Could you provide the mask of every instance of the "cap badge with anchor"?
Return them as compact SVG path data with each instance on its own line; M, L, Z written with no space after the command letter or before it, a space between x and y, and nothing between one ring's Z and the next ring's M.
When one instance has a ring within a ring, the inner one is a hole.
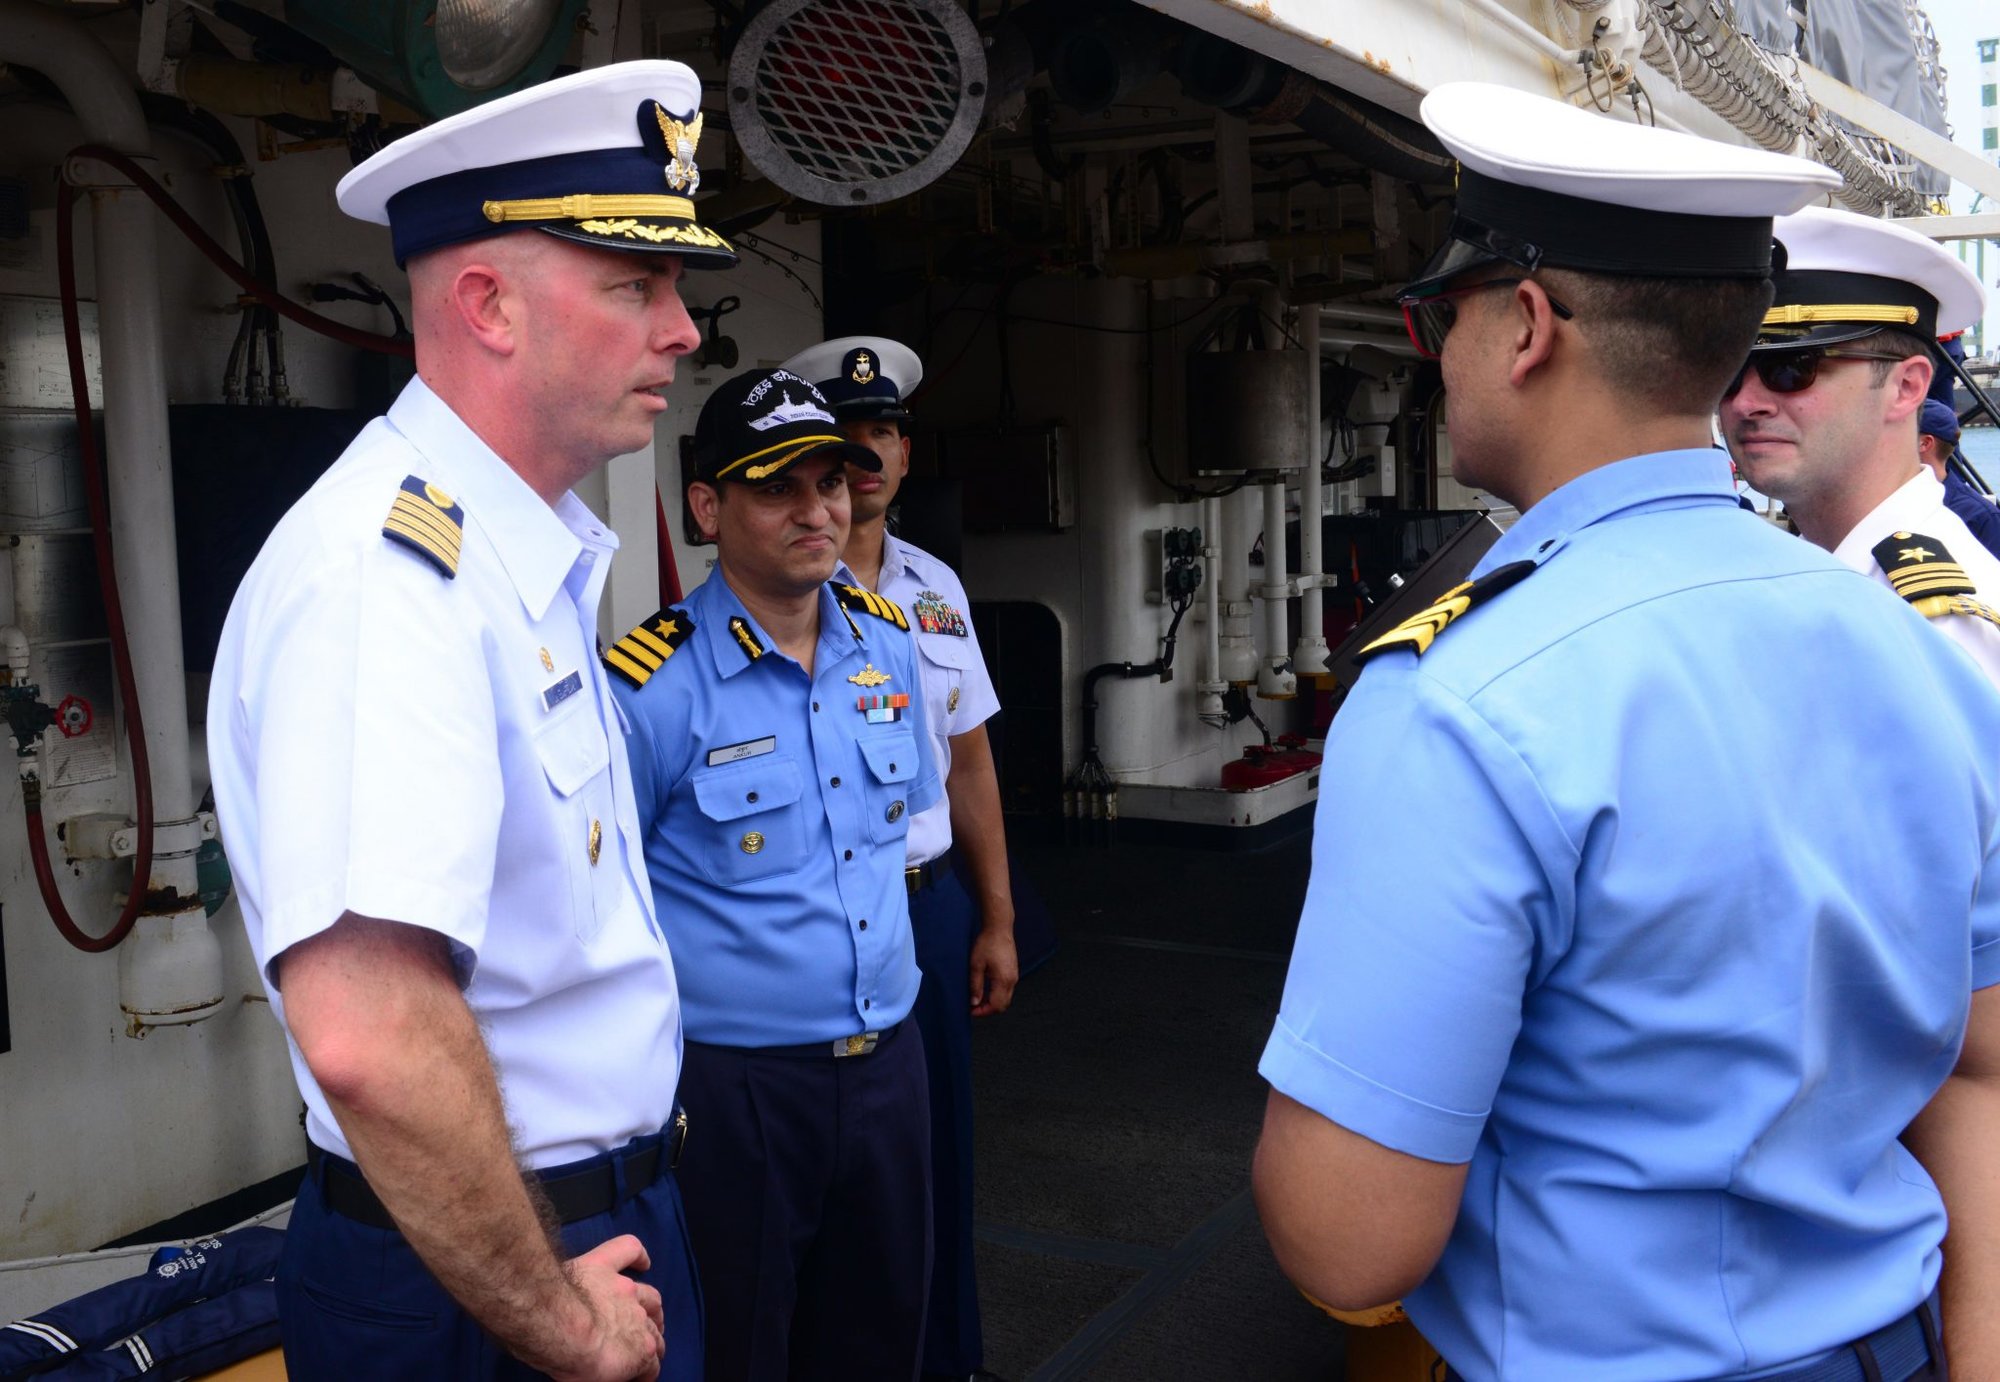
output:
M883 420L902 424L911 420L907 401L924 378L921 360L908 346L887 337L851 336L821 342L789 358L782 367L813 381L843 423Z
M664 172L668 187L692 197L699 189L700 171L696 161L696 149L701 136L704 117L698 110L691 122L683 122L669 115L657 100L648 100L642 108L653 114L670 156Z

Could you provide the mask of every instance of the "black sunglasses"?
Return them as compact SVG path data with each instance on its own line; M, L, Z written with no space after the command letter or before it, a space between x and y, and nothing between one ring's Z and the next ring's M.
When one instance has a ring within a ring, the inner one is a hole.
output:
M1880 351L1845 350L1827 346L1752 354L1721 395L1724 400L1735 397L1753 367L1765 388L1775 394L1796 394L1809 389L1816 381L1822 362L1829 359L1899 361L1913 357L1906 354Z
M1514 286L1530 280L1524 276L1498 278L1430 293L1407 295L1397 298L1410 339L1424 359L1440 358L1445 337L1455 323L1457 315L1456 298L1489 289ZM1561 319L1570 320L1575 314L1550 295L1548 299L1552 312Z

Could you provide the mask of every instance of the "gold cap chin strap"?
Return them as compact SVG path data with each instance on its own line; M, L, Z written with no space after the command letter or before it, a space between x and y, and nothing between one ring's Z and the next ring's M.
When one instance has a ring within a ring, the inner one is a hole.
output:
M1799 304L1769 309L1763 320L1764 327L1833 322L1846 323L1851 322L1914 325L1920 317L1915 307L1859 304Z
M692 221L696 218L694 203L686 197L646 194L577 194L560 197L483 202L482 213L492 223L563 219L577 220L602 217L666 217Z

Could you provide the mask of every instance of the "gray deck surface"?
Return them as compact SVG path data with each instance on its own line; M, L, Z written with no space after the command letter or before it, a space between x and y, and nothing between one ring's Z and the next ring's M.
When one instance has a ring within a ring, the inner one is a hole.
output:
M1325 1382L1342 1377L1342 1329L1301 1299L1276 1270L1249 1195L1249 1166L1266 1094L1254 1068L1274 1015L1308 869L1307 841L1302 837L1257 853L1221 853L1151 845L1016 849L1054 916L1060 946L1051 960L1022 983L1011 1013L979 1022L975 1039L978 1259L989 1369L1015 1382L1094 1379L1168 1382Z

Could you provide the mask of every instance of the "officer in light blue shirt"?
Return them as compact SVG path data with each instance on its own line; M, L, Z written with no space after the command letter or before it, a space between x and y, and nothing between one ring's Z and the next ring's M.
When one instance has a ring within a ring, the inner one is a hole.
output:
M1470 84L1434 90L1422 113L1463 166L1449 245L1404 299L1418 347L1443 356L1457 474L1523 511L1465 584L1363 650L1367 668L1330 732L1310 885L1279 1017L1259 1069L1274 1087L1255 1169L1259 1204L1279 1262L1317 1300L1353 1310L1397 1297L1459 1378L1610 1382L1738 1378L1867 1382L1945 1377L1936 1298L1947 1206L1954 1212L1943 1321L1986 1319L1994 1227L1968 1176L1994 1146L1992 1072L1999 1047L2000 829L1999 701L1971 662L1885 591L1737 509L1725 459L1707 445L1709 416L1768 304L1769 221L1826 185L1815 165L1615 122L1513 91ZM1971 1329L1949 1339L1968 1373L1993 1364Z
M946 799L911 820L906 875L916 951L923 976L913 1017L925 1045L931 1083L934 1258L924 1344L923 1382L965 1382L986 1375L974 1252L974 1140L971 1054L973 1018L1006 1011L1020 972L1013 936L1014 915L998 781L986 724L1001 709L977 641L964 588L948 564L888 531L888 516L910 464L909 397L922 384L922 362L910 348L889 338L857 336L825 341L794 356L784 366L815 381L850 439L875 451L883 467L849 473L853 523L842 563L848 579L897 603L912 621L931 747L945 781Z
M680 1173L706 1304L709 1379L912 1378L917 1368L930 1255L928 1094L923 1045L905 1023L919 989L903 869L910 819L940 799L907 617L898 607L862 589L829 583L848 534L847 464L878 469L875 453L847 441L818 390L798 375L781 370L740 374L710 395L696 428L691 508L718 550L718 569L679 606L662 611L605 651L628 720L635 792L657 910L677 960L686 1040L681 1090L692 1132Z

